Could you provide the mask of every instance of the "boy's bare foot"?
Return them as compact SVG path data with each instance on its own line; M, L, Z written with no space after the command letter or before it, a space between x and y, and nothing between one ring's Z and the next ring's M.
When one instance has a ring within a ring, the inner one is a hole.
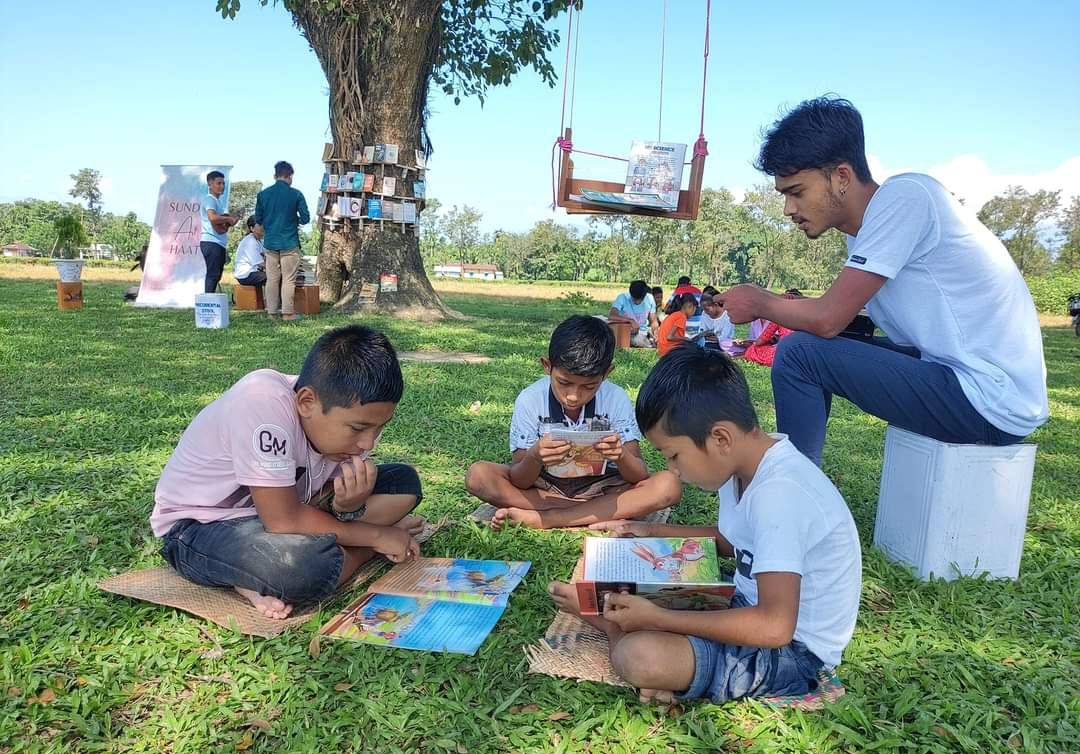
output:
M657 689L649 689L641 688L639 691L639 701L644 704L655 704L662 707L670 707L674 705L676 701L673 692L669 690Z
M412 536L416 536L423 530L426 525L426 521L423 517L410 515L407 515L393 525L406 531Z
M279 620L284 619L292 612L294 606L284 603L281 599L266 595L262 595L252 590L242 588L237 586L235 590L252 604L260 613L266 617Z
M491 520L491 527L497 530L512 525L518 525L530 528L543 528L539 511L511 507L497 509Z
M580 616L580 606L575 586L569 583L553 581L548 584L548 592L556 606L563 611L575 615Z

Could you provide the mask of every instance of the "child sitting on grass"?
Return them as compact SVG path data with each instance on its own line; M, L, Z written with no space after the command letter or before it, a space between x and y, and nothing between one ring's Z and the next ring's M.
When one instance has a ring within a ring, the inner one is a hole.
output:
M721 353L684 345L657 363L640 392L636 406L637 421L679 478L719 492L719 515L717 527L678 526L635 522L603 522L590 527L623 536L714 537L720 555L736 558L735 595L728 611L679 611L662 608L644 598L628 594L609 594L601 616L583 618L608 633L612 665L627 682L639 688L642 702L703 697L716 702L744 697L804 694L814 689L820 668L838 664L856 623L861 587L861 554L856 526L840 494L826 476L782 435L770 435L760 430L742 370ZM560 609L580 614L573 584L550 583L549 592Z
M663 357L682 343L694 343L692 339L686 337L687 323L697 310L698 302L694 294L687 293L676 296L671 303L670 307L671 312L660 326L657 337L657 348L658 356Z
M158 482L151 520L152 533L163 539L162 556L184 577L199 584L234 588L268 618L284 619L295 605L326 599L376 552L397 563L418 555L415 537L424 521L409 514L423 497L417 472L407 464L375 464L367 458L402 397L403 379L395 351L384 334L355 324L326 332L311 348L298 377L263 368L248 374L198 414L181 437Z
M605 520L635 518L672 505L681 497L681 485L671 472L663 471L651 476L639 450L640 435L626 391L604 379L613 370L614 338L608 325L596 317L575 315L562 322L551 335L548 356L540 360L547 375L523 390L516 399L510 427L511 464L507 465L480 461L470 466L465 483L469 493L499 508L491 522L495 529L511 522L535 528L575 527ZM572 443L554 439L550 431L557 428L611 430L611 434L592 446L603 458L601 474L589 474L567 462L571 459Z

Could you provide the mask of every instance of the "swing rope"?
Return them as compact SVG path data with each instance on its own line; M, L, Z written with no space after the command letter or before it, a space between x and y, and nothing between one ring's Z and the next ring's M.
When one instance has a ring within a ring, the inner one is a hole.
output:
M575 148L572 141L565 138L567 92L570 91L570 125L572 129L574 107L576 96L576 78L578 45L580 30L580 16L576 28L574 24L575 3L571 2L568 7L567 46L564 62L563 91L559 133L552 146L552 207L557 206L558 190L558 179L555 164L557 151L584 154L600 158L628 162L626 157ZM711 0L706 0L706 17L704 41L702 91L700 107L700 120L699 135L693 147L694 157L709 155L704 130L708 61L710 48ZM661 45L658 127L657 141L661 141L663 103L664 64L666 49L666 26L668 3L664 0ZM573 37L573 64L571 67L571 37Z

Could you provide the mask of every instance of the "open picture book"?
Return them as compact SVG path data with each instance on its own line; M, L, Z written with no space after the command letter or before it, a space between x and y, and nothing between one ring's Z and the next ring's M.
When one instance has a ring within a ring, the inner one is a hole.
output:
M581 188L580 194L570 197L578 201L625 209L646 208L674 211L678 208L684 161L687 148L685 144L637 140L631 145L626 178L623 192L612 192Z
M611 592L623 592L645 597L669 609L710 610L727 608L734 591L734 583L731 577L721 571L714 540L707 537L666 537L644 538L587 537L584 542L584 552L573 577L582 615L602 615L605 595Z
M548 473L561 478L573 478L602 475L606 467L606 460L598 450L593 447L595 443L616 433L610 429L580 429L564 428L552 428L549 432L554 440L571 442L570 456L560 464L546 466Z
M502 561L437 558L418 558L411 562L397 565L370 586L367 592L324 625L319 632L327 636L395 648L474 654L491 632L507 606L509 595L528 572L531 563L526 561Z

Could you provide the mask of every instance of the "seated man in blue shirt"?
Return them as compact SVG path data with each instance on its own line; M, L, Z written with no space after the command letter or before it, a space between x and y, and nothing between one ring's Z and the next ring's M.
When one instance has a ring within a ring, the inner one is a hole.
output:
M631 345L635 347L654 348L656 344L656 334L659 324L656 315L655 301L646 282L642 280L636 280L630 283L628 292L620 293L613 303L608 315L608 321L614 323L626 323L634 325L635 329L631 336Z

